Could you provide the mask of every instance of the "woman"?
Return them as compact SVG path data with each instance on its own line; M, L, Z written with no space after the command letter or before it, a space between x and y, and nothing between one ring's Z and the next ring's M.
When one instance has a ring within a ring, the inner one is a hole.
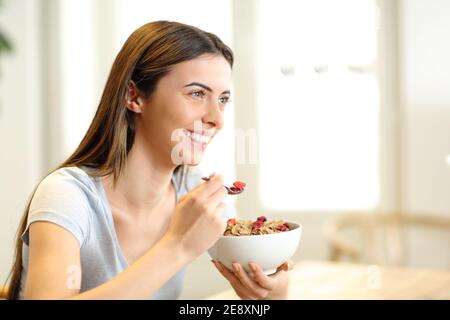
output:
M44 178L35 190L26 210L18 235L15 261L10 282L9 298L42 299L176 299L180 293L185 266L213 245L224 231L229 212L222 201L226 194L222 177L217 175L202 184L199 172L192 170L199 161L206 146L223 125L223 112L230 95L231 68L233 63L233 53L217 36L194 27L174 22L160 21L143 25L129 37L114 62L97 111L90 127L76 151L57 169ZM214 262L219 271L228 279L239 296L244 299L271 298L285 298L287 283L285 272L289 267L285 263L273 276L265 276L257 265L253 279L239 266L232 272L218 262Z

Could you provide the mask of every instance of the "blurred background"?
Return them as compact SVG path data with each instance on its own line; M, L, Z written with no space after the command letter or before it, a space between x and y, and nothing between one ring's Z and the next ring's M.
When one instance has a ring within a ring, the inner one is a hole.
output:
M220 172L232 181L238 179L247 182L249 188L235 203L239 216L250 219L264 214L270 219L283 219L302 223L304 231L301 244L295 256L294 261L347 260L369 264L392 265L445 270L450 269L450 69L450 2L445 0L222 0L160 1L136 0L1 0L0 12L0 283L7 278L13 254L13 238L26 202L32 190L47 172L65 159L80 142L94 114L113 60L129 34L144 23L156 20L173 20L193 25L216 34L234 50L236 60L233 72L232 104L226 110L225 128L207 151L202 170ZM228 283L218 274L206 254L189 266L182 298L199 299L229 288Z

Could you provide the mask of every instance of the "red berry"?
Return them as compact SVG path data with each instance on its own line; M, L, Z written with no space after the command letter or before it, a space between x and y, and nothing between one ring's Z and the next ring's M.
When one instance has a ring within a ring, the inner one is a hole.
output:
M284 224L280 224L282 225L279 225L275 228L279 231L283 231L281 232L288 231L289 231L289 228Z
M230 190L234 192L238 192L242 190L241 189L234 187L230 187Z
M233 186L239 189L244 189L246 187L246 183L239 181L237 181L233 183Z
M263 222L259 220L258 220L254 222L252 226L254 227L252 228L258 229L262 227L263 226Z
M229 220L228 218L227 224L233 225L236 224L236 219L232 218L230 218Z
M261 216L257 218L257 221L262 221L263 222L267 221L267 218L265 216Z

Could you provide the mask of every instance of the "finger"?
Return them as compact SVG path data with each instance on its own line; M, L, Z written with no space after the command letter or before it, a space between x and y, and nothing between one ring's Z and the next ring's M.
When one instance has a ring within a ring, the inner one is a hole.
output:
M242 289L244 289L238 278L229 270L221 263L218 261L213 261L214 264L218 270L230 283L233 287L235 289L237 289L241 291L245 291Z
M293 269L294 264L293 260L290 259L288 260L278 267L275 274L279 272L280 271L289 271Z
M245 292L234 288L235 291L238 296L243 300L258 300L258 297L255 295L253 295L249 292Z
M218 190L223 187L222 181L223 183L223 177L221 176L215 176L210 180L203 183L198 184L197 186L190 191L179 198L178 202L184 201L185 199L190 198L194 196L198 198L199 199L206 199L211 195L215 193Z
M226 209L226 205L223 203L218 203L220 204L216 207L216 211L219 216L223 217L223 213L224 213ZM227 224L227 220L225 219L223 219L224 224L223 226L223 230L225 231Z
M201 179L205 181L209 181L215 174L217 172L213 172L209 177L202 177Z
M250 300L254 300L258 299L258 296L253 292L244 286L243 285L240 281L234 274L232 271L227 268L219 261L214 261L213 259L213 262L221 274L229 281L233 288L241 299Z
M288 266L288 271L292 270L293 269L295 264L293 260L289 259L287 262Z
M214 215L215 217L216 218L220 220L220 232L221 232L220 236L222 236L224 233L227 227L227 221L225 217L224 219L224 212L226 211L226 207L224 203L221 203L216 207Z
M225 188L220 188L208 198L208 203L212 206L218 206L224 199L227 194L227 192Z
M284 263L278 267L277 268L276 272L274 273L277 273L281 271L288 271L289 269L289 264L288 266L287 262Z
M277 272L279 270L288 271L292 270L294 265L294 264L293 260L290 259L277 268Z
M276 285L276 280L272 277L265 275L262 268L258 265L257 264L252 262L249 265L254 274L254 278L257 283L262 287L268 290L273 290L273 289Z
M208 198L218 190L222 188L223 188L224 183L224 179L222 175L215 175L208 181L204 181L206 182L202 183L193 190L193 192L196 192L200 197L204 198Z
M268 293L269 293L267 289L262 287L249 276L242 266L238 263L234 263L232 264L235 274L244 286L245 287L251 290L253 294L260 298L264 298L267 297Z

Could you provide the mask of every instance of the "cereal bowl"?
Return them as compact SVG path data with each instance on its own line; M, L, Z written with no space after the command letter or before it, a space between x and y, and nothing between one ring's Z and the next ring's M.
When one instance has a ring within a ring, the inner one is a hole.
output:
M266 275L275 273L277 268L292 257L296 251L300 242L303 227L299 224L291 222L286 222L289 227L289 231L268 234L235 236L223 235L219 239L208 251L212 259L219 261L232 271L232 262L238 262L247 272L252 273L249 267L249 263L253 262L259 265L263 270Z

